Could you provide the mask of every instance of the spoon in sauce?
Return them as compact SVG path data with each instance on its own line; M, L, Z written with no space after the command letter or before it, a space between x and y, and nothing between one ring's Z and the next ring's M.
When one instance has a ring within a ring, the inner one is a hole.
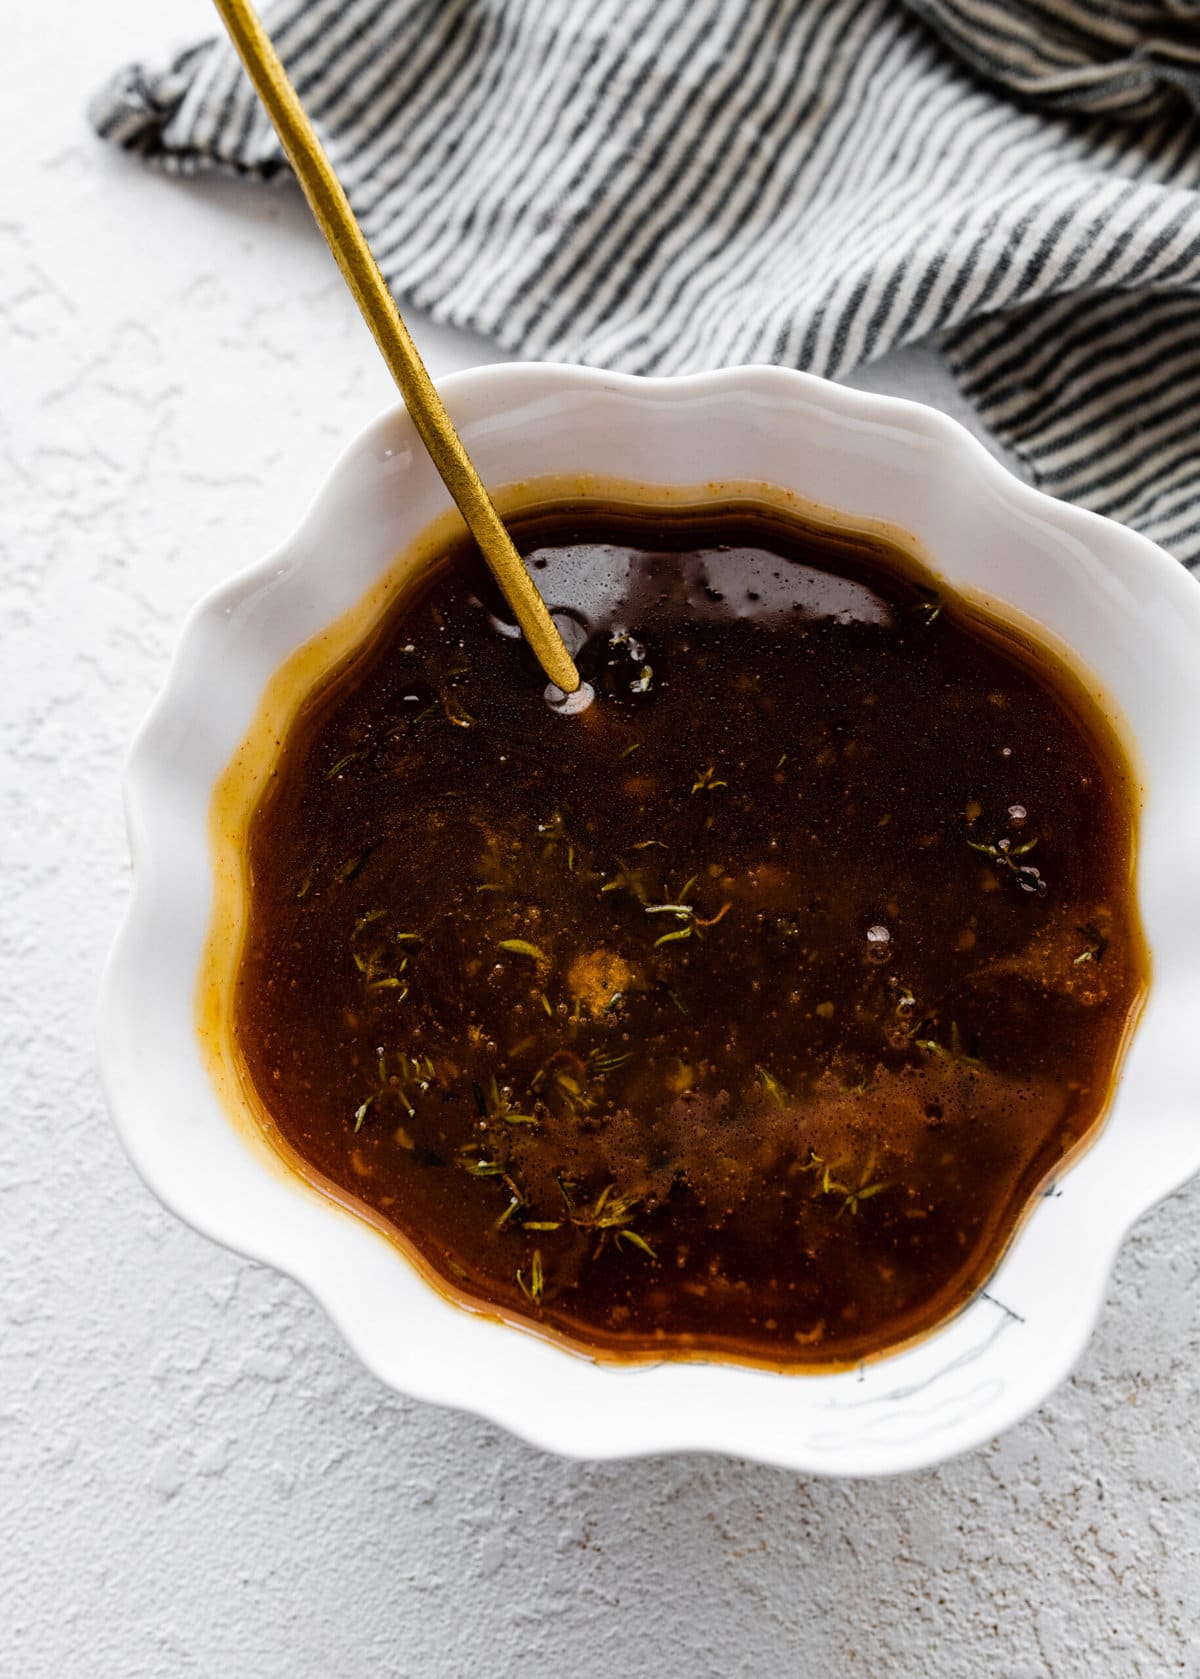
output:
M548 679L564 695L580 694L581 680L573 658L525 566L444 407L376 262L334 169L267 34L248 0L213 0L245 68L268 113L320 229L399 388L418 433Z

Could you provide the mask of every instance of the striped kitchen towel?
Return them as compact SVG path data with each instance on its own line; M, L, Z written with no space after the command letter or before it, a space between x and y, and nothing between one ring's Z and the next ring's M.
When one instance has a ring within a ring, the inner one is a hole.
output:
M396 295L443 321L473 329L524 355L664 373L767 360L837 376L897 345L940 333L957 376L988 424L1040 486L1131 523L1200 567L1200 0L618 0L279 0L266 19ZM91 117L103 136L178 173L213 165L266 179L284 168L278 145L230 47L221 40L192 48L162 75L127 68L95 100Z

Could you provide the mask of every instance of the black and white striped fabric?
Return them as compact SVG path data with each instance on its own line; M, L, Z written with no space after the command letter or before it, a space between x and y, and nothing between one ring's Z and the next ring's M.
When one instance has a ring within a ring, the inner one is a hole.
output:
M266 15L281 54L321 132L396 296L524 354L662 374L758 360L788 363L835 377L895 346L940 332L960 382L1036 484L1142 528L1186 561L1200 565L1200 0L572 0L281 0ZM174 172L214 165L265 178L284 168L277 142L230 48L223 42L194 47L162 75L128 68L93 103L100 134Z

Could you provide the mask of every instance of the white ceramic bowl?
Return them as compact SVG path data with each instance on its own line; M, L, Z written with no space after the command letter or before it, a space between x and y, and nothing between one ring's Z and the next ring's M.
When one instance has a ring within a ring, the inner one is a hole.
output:
M218 1101L197 1045L194 1001L212 894L206 815L214 785L245 733L268 679L287 656L354 603L447 503L403 408L383 415L350 446L296 532L276 553L217 590L192 613L165 687L134 744L125 787L135 887L105 983L101 1015L102 1066L110 1107L133 1162L161 1199L206 1235L293 1275L319 1299L365 1362L397 1390L479 1413L556 1452L598 1457L687 1449L719 1450L811 1472L867 1475L928 1465L990 1438L1044 1398L1078 1358L1094 1321L1117 1246L1134 1219L1200 1168L1200 969L1194 939L1200 923L1200 590L1161 549L1108 521L1050 499L1019 483L955 422L920 405L853 391L787 370L759 367L661 381L549 365L509 365L463 373L444 382L444 399L486 481L495 487L539 474L587 471L664 484L763 479L853 516L886 519L914 533L944 578L1015 608L1072 646L1122 711L1145 785L1137 885L1152 962L1151 993L1102 1132L1025 1221L984 1292L928 1338L855 1371L799 1376L696 1363L606 1367L446 1302L378 1231L269 1163Z

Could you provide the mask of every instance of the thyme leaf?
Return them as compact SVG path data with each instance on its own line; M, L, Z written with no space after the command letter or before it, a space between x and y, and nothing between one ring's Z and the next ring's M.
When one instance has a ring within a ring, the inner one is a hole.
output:
M607 1073L615 1071L630 1061L634 1052L629 1051L612 1054L607 1054L601 1049L597 1048L588 1053L588 1068L594 1076L603 1078Z
M507 953L529 957L540 964L548 963L549 959L538 946L526 940L518 938L500 940L497 947Z
M925 627L931 626L938 618L942 611L942 603L939 597L933 591L921 590L921 596L916 605L917 611L923 614Z
M365 754L361 749L347 753L339 759L326 773L326 780L332 780L352 764L363 758Z
M1093 924L1087 923L1076 929L1088 942L1086 946L1073 960L1073 965L1077 966L1088 962L1097 963L1101 961L1108 946L1108 941Z
M529 1282L525 1280L522 1268L516 1271L516 1280L523 1294L533 1305L540 1303L544 1290L544 1273L540 1249L535 1248L531 1259Z
M982 1061L966 1052L957 1021L951 1021L950 1040L948 1046L931 1037L914 1037L913 1041L916 1046L932 1054L949 1065L956 1064L971 1068L981 1068Z
M623 1242L627 1242L644 1253L652 1260L658 1259L655 1251L647 1241L636 1232L627 1228L617 1229L614 1239L618 1246Z
M786 1090L778 1080L763 1065L756 1065L756 1074L760 1083L765 1091L780 1108L787 1105L790 1099Z
M335 875L335 881L339 884L347 884L360 874L370 855L372 849L367 847L348 860Z
M1006 836L993 843L987 842L966 841L970 848L990 858L999 867L1010 871L1020 889L1030 894L1044 894L1048 886L1039 868L1016 861L1028 855L1038 844L1037 836L1015 847Z
M464 1169L472 1175L480 1177L493 1177L502 1175L502 1169L498 1163L483 1159L472 1161L461 1161Z
M441 704L445 715L450 723L461 728L470 728L476 720L447 687L440 691Z

